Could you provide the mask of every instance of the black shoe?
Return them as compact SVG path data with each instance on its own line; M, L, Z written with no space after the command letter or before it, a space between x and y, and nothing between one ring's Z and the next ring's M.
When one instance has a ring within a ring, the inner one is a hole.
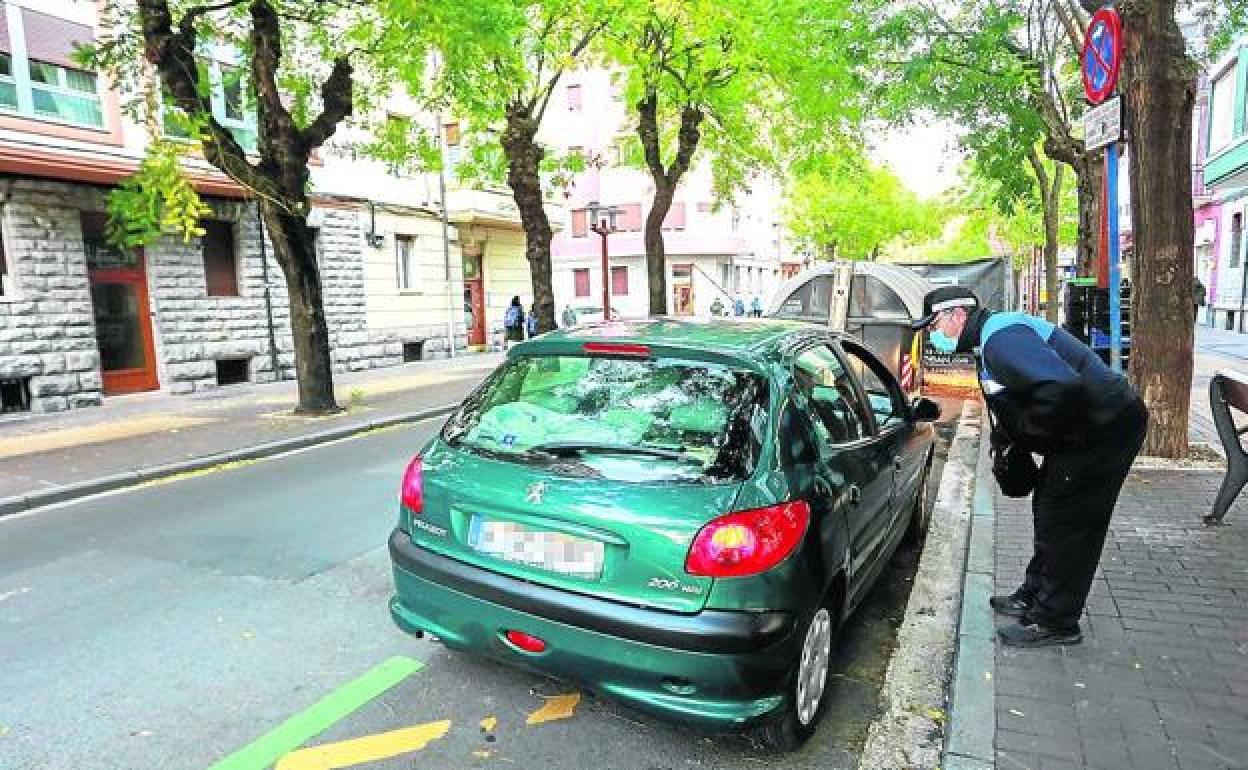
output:
M1030 607L1030 603L1019 598L1014 594L1008 595L1000 595L991 597L989 603L992 609L997 613L1005 616L1017 618L1022 618Z
M1025 623L1019 622L1002 627L996 632L1004 645L1018 647L1034 647L1072 645L1082 643L1082 635L1078 625L1070 629L1056 629L1043 626L1036 623Z

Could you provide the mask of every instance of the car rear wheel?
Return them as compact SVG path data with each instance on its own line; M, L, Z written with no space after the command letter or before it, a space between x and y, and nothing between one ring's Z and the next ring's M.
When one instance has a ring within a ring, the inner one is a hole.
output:
M931 515L930 494L929 489L930 475L933 462L933 453L929 451L920 480L915 502L904 538L904 543L911 546L920 544L924 541L930 524Z
M803 745L813 733L826 708L830 675L831 656L838 629L838 622L828 607L824 606L815 612L806 626L802 645L791 676L783 710L772 722L757 729L754 734L755 740L765 748L781 752L793 751Z

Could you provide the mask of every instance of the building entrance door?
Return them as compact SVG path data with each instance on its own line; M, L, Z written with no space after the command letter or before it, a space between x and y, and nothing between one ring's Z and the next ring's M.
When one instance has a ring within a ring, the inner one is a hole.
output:
M140 250L125 253L107 246L87 240L85 244L98 347L100 354L104 394L111 395L155 389L159 386L152 334L144 258Z
M486 342L485 308L483 282L481 278L465 280L464 287L464 304L465 320L467 331L467 342L470 347L483 348Z

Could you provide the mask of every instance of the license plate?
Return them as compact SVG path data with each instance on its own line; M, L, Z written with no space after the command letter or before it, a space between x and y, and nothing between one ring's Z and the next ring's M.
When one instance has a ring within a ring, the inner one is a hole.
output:
M477 552L507 561L581 578L596 579L601 576L604 557L604 543L551 531L537 530L515 522L491 520L478 516L473 518L469 533L469 545Z

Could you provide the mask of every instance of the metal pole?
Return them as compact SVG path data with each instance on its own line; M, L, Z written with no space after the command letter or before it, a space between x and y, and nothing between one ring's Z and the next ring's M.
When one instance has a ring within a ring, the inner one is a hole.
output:
M441 219L447 299L447 327L448 357L455 358L454 329L454 294L451 274L449 240L449 218L446 189L445 170L446 157L441 114L436 116L438 123L435 129L438 138L440 158L439 169L439 188L441 207Z
M1248 255L1243 253L1243 244L1242 233L1237 234L1233 227L1231 233L1232 242L1231 246L1234 253L1239 255L1239 265L1241 272L1241 291L1237 324L1237 331L1242 334L1244 330L1244 322L1245 298L1248 293L1248 259ZM1241 239L1237 242L1233 241L1237 237Z
M610 303L609 288L610 284L608 246L608 231L609 224L607 220L603 220L598 229L601 239L602 284L603 286L603 321L610 321Z
M274 381L279 381L283 379L281 375L273 318L271 295L263 219L260 212L260 204L256 203L256 217L259 230L260 251L262 266L262 276L264 284L264 298L266 311L271 363L274 375Z
M1113 371L1122 373L1122 346L1121 327L1120 256L1118 203L1118 150L1117 141L1107 144L1105 156L1107 199L1109 278L1108 286L1110 317L1110 361Z

